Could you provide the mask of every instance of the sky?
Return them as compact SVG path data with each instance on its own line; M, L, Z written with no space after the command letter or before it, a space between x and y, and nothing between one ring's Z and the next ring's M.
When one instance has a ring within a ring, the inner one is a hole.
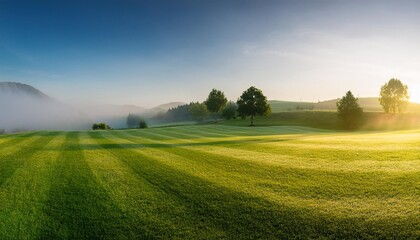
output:
M420 102L420 1L393 1L297 0L293 1L251 0L226 1L208 0L133 1L129 0L73 1L52 1L0 0L0 80L27 83L63 102L74 104L132 104L145 107L176 101L204 101L212 88L223 90L228 99L236 101L242 92L251 86L257 86L270 100L311 101L322 101L341 97L350 89L357 97L374 97L379 95L380 87L391 78L397 78L408 85L412 101Z

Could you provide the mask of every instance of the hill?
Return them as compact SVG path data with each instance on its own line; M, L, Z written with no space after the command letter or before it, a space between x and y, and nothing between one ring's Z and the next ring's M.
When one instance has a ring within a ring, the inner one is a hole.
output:
M83 129L88 127L88 123L77 110L50 97L46 94L35 88L29 85L12 82L0 82L0 129L4 129L8 131L20 131L25 130L48 129L62 130L69 129Z
M166 113L169 109L174 108L180 105L184 105L186 103L182 102L172 102L168 103L162 104L147 110L146 113L147 117L155 117L156 115L160 115Z
M336 111L336 102L340 99L335 99L331 100L323 101L317 103L309 102L298 102L288 101L270 100L269 103L271 106L273 113L289 111L304 110L332 111ZM373 97L367 97L365 98L359 98L359 103L362 108L366 111L371 112L382 112L382 107L379 102L379 98ZM407 107L407 112L420 112L420 104L416 103L410 102Z
M1 95L6 95L27 96L31 96L29 97L45 100L52 100L50 97L39 90L29 85L15 82L0 82L0 91Z

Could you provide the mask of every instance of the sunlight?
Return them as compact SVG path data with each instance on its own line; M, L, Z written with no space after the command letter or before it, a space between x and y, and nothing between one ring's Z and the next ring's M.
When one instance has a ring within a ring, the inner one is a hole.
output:
M410 100L410 102L420 103L420 84L418 84L414 85L408 86L409 90Z

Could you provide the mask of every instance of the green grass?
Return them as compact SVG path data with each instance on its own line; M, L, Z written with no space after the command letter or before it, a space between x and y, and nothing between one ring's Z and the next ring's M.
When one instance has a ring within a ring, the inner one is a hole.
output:
M255 117L255 125L260 126L301 126L333 130L343 130L343 127L337 116L337 111L295 111L293 112L282 112L274 113L269 116L259 116ZM371 131L388 130L401 130L416 129L420 127L420 113L415 113L387 114L380 112L364 112L357 130L367 130ZM245 119L238 119L221 122L223 125L236 126L250 126L250 118Z
M303 127L244 127L220 125L199 125L135 130L72 132L36 132L0 136L0 239L221 239L306 239L310 238L333 239L420 239L420 130L379 132L336 132Z

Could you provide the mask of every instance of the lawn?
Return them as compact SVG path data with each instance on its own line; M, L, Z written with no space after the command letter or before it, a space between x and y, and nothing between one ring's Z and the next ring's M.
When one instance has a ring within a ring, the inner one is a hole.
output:
M310 238L333 239L420 239L420 130L377 132L336 132L303 127L272 126L268 127L244 127L221 125L199 125L133 130L64 132L42 131L0 136L0 239L168 239L215 239L219 238L238 239L305 239Z

